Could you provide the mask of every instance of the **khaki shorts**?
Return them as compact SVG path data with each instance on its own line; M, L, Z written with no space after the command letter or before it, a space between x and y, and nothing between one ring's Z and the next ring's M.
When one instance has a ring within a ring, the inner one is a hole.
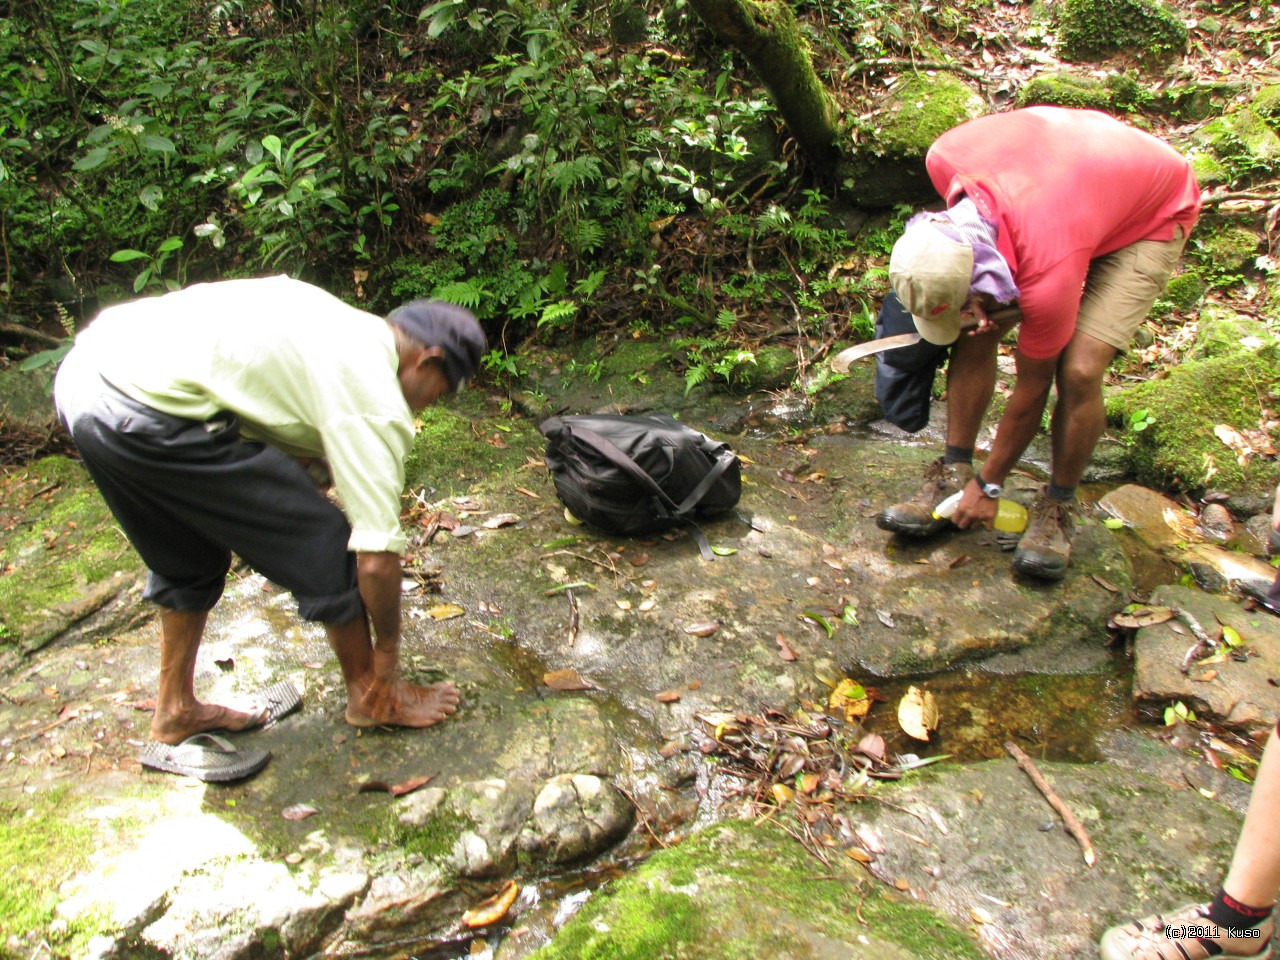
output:
M1091 261L1077 321L1076 329L1110 345L1123 353L1177 266L1187 238L1180 226L1177 231L1180 235L1169 241L1141 240Z

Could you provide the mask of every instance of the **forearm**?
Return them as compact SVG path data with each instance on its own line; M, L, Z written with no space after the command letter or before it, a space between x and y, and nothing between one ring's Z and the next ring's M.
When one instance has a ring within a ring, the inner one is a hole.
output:
M983 480L1001 485L1012 471L1040 428L1049 392L1030 389L1019 391L1016 387L998 424L995 438L991 450L980 469Z
M398 649L400 637L401 617L401 571L400 556L393 552L362 552L357 554L357 574L359 593L371 620L375 651L392 653Z

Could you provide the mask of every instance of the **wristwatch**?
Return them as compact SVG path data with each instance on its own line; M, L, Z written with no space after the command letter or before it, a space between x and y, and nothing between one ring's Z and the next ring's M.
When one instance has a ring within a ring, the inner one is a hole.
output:
M979 485L981 491L987 498L994 499L999 499L1003 493L1003 489L1000 484L988 482L983 479L980 473L975 473L974 478L975 482Z

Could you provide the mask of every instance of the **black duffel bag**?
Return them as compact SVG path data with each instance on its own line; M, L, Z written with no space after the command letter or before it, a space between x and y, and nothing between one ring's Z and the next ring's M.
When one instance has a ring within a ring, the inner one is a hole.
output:
M547 439L545 459L559 497L575 518L607 532L628 535L658 532L682 523L690 526L704 558L714 559L708 543L694 521L725 513L736 505L741 495L741 463L727 444L713 439L664 414L628 415L598 415L555 416L542 422L539 429Z

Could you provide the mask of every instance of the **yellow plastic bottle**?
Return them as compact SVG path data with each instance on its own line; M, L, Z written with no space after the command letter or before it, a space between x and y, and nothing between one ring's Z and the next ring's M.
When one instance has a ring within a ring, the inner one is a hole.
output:
M1028 518L1026 508L1017 502L1001 498L997 504L997 512L993 524L994 529L1002 532L1019 533L1025 530ZM933 515L935 519L951 518L964 492L960 491L942 501L934 508Z

